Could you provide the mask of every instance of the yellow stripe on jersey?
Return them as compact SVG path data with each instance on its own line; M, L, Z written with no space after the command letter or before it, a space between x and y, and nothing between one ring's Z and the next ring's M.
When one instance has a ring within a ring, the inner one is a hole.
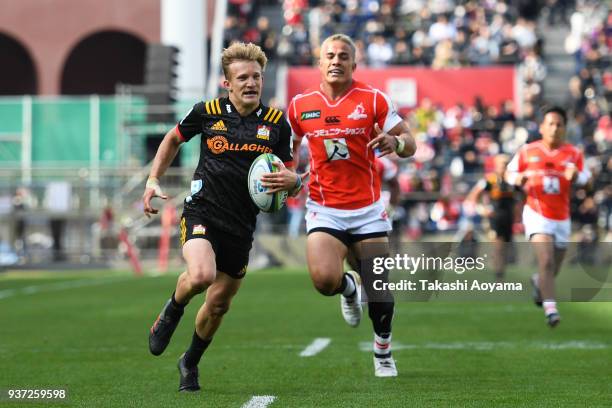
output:
M275 109L271 108L269 108L266 114L263 119L264 120L268 120L268 118L270 115Z
M205 102L205 105L206 113L210 115L221 115L221 111L219 103L219 99L215 99L215 100Z
M276 116L279 111L280 110L274 109L274 111L268 120L271 122L273 122L274 117Z
M277 115L272 117L272 118L269 120L275 124L277 124L282 115L283 112L280 110L279 109Z
M215 99L214 104L216 108L216 113L217 115L221 115L221 111L220 106L219 99Z
M185 243L186 237L186 219L183 217L182 217L180 225L180 239L181 245L182 247Z

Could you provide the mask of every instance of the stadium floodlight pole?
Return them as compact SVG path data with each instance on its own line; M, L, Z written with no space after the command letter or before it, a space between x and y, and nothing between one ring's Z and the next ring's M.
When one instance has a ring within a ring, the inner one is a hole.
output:
M201 99L204 92L205 79L202 75L204 63L204 46L205 40L204 21L204 10L206 6L204 0L161 0L161 41L163 45L176 47L179 51L176 57L176 82L177 90L176 99L180 101L185 100L191 101Z
M21 154L22 183L27 186L31 185L32 179L32 98L29 94L22 97L22 131Z
M208 83L206 87L207 93L207 99L213 99L218 96L220 69L221 71L221 58L223 42L223 26L227 16L227 0L214 1L215 6L213 24L210 55L210 74L208 79Z

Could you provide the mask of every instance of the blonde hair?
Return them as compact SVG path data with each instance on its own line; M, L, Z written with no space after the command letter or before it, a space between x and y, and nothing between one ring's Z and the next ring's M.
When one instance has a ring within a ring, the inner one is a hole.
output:
M344 34L333 34L325 39L321 44L321 53L323 50L323 45L328 42L335 41L339 41L343 42L349 46L351 52L351 56L353 60L355 60L356 54L356 46L352 39L348 36Z
M250 61L257 62L264 71L267 63L267 57L260 47L252 43L234 42L228 48L224 49L221 60L224 76L229 79L229 65L237 61Z

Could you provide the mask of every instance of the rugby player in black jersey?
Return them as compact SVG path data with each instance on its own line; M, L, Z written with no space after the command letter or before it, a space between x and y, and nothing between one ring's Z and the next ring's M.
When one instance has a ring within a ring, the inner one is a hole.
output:
M495 275L497 281L503 281L505 273L505 268L507 256L507 248L512 241L515 199L518 192L514 186L507 183L504 178L504 174L510 158L502 153L494 157L494 172L486 175L476 183L464 201L474 207L483 193L487 193L490 204L483 212L483 215L489 219L491 230L494 234L495 244Z
M270 152L276 154L284 163L279 163L280 171L264 176L263 183L272 192L286 190L296 194L302 183L298 175L290 170L292 158L290 146L291 130L282 111L262 105L260 99L263 83L263 74L267 59L260 47L253 44L235 43L223 51L222 64L228 97L195 104L188 114L163 138L154 159L143 197L144 211L147 216L158 213L151 203L153 197L168 198L162 191L159 181L178 151L181 144L201 133L200 158L191 183L191 195L186 198L180 225L182 249L187 268L179 277L174 293L166 303L150 331L149 346L152 354L159 355L165 350L186 306L193 297L206 291L206 301L198 310L191 344L179 360L180 383L179 391L196 391L200 389L198 378L198 363L220 325L246 273L258 209L251 200L247 187L248 171L253 160L262 153Z

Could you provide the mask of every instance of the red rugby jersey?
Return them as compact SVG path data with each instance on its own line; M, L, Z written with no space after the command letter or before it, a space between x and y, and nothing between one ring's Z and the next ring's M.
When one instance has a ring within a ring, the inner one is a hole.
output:
M584 170L583 157L582 152L572 145L565 143L555 149L550 149L540 140L526 145L521 148L508 166L508 171L524 173L527 177L525 188L527 196L527 205L538 213L547 218L555 220L567 220L570 216L570 202L571 182L565 178L564 173L568 166L575 166L580 173Z
M311 154L309 191L310 199L324 206L341 209L355 209L367 206L377 201L380 196L380 178L375 163L375 152L366 144L375 137L374 124L377 123L383 131L388 131L402 121L387 95L361 82L354 81L344 96L333 102L317 87L295 96L288 107L287 114L296 140L307 138Z

